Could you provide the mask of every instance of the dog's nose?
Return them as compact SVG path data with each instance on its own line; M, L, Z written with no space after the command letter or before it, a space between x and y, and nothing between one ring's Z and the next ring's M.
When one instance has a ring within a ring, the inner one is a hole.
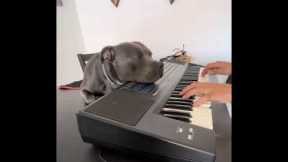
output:
M160 62L160 69L163 70L164 69L164 65L163 62Z
M162 77L164 72L164 66L163 62L160 62L160 70L159 68L160 72L160 77Z

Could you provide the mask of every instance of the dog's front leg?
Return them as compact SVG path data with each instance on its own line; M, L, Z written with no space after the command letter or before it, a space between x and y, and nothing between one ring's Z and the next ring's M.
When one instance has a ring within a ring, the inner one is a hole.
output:
M91 93L84 89L81 89L80 94L84 100L84 103L87 105L94 101L96 99L95 95Z

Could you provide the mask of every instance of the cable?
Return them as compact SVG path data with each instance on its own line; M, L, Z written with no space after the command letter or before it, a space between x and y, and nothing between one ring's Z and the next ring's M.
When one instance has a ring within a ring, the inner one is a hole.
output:
M103 162L108 162L107 159L106 161L102 154L102 150L100 148L99 151L98 155L99 159Z

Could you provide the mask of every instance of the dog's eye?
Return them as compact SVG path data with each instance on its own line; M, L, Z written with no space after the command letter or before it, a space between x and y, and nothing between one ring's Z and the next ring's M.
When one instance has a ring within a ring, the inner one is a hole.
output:
M131 67L131 69L133 72L136 71L136 65L132 64Z
M139 54L137 55L138 59L140 59L144 56L141 54Z

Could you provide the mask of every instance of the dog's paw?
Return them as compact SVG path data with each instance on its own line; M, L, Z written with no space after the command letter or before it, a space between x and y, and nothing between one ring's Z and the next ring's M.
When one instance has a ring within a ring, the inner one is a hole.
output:
M80 94L82 97L84 101L85 105L87 105L96 100L96 97L92 94L86 93L85 91L81 91Z
M87 95L89 96L84 97L84 101L86 105L90 105L89 104L96 100L96 97L92 95Z

